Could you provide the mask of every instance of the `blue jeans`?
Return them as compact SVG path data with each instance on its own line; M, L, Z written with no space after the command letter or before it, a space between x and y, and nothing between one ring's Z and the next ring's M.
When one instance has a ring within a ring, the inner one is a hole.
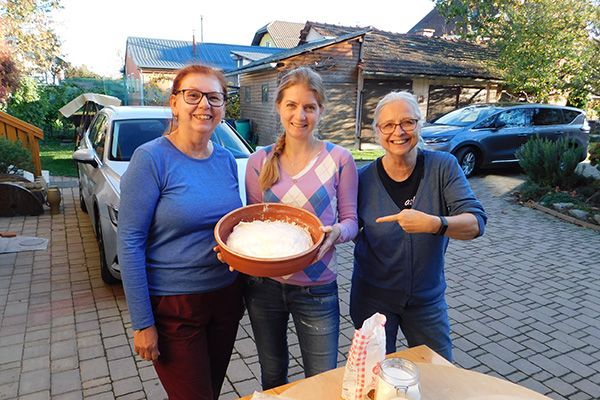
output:
M444 298L432 304L422 305L391 306L390 303L366 294L359 283L354 281L352 286L350 300L350 314L356 329L361 328L363 322L376 312L385 315L387 319L385 326L386 338L386 354L396 352L396 340L399 327L406 339L409 348L421 345L426 345L452 363L452 345L448 315L448 307Z
M248 277L245 295L246 304L255 338L261 369L261 380L263 390L279 386L288 382L288 367L289 359L287 339L287 327L290 312L293 319L300 347L306 378L337 367L337 356L339 333L339 308L337 284L335 281L325 285L309 286L300 286L283 284L268 278Z

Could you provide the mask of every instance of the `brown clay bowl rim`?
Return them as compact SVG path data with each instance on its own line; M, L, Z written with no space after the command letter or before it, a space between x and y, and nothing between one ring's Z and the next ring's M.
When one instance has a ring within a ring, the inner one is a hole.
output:
M291 256L274 258L262 258L250 256L234 251L223 242L219 234L219 229L223 222L231 215L239 212L244 209L257 208L261 207L266 208L271 207L284 209L289 208L301 211L303 214L307 214L309 217L317 222L319 226L323 225L318 217L311 212L305 209L287 204L281 203L254 203L254 204L243 206L231 211L219 219L219 220L214 229L214 235L219 247L223 248L228 252L238 257L253 261L257 261L263 263L278 263L288 261L305 256L310 253L318 249L324 241L325 232L320 232L318 240L308 249L300 253Z

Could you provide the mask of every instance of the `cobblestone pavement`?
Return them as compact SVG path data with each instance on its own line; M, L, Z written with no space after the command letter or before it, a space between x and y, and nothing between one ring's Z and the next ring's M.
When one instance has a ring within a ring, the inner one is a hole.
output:
M600 234L510 202L506 194L522 181L517 174L489 175L470 179L472 186L486 207L490 219L485 236L470 242L451 241L447 257L448 297L457 365L510 380L556 399L600 399ZM53 216L0 218L0 231L11 230L23 235L50 238L49 250L0 254L0 399L161 399L166 397L151 365L132 356L129 316L121 285L105 286L100 279L98 251L88 216L79 210L76 183L67 180L58 182L63 196L62 213ZM221 399L233 399L259 389L259 366L248 318L243 318ZM344 364L353 330L348 314L352 251L352 244L339 247L340 268L341 330L338 364ZM299 349L295 335L290 334L291 380L303 378Z

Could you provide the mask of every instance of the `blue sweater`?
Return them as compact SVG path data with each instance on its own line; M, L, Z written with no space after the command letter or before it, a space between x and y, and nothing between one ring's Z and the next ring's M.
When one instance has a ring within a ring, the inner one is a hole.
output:
M359 284L364 291L397 306L415 305L432 303L442 298L446 287L444 271L444 257L448 244L448 237L425 233L411 234L405 233L397 223L375 223L377 217L399 213L400 211L385 189L377 173L376 160L362 168L359 173L358 213L360 230L354 252L355 256L353 278L353 284ZM457 215L463 213L473 213L479 222L479 235L483 234L487 218L482 205L476 198L454 156L448 153L420 150L424 156L424 175L417 191L414 204L412 208L432 215Z
M237 274L230 272L226 266L218 261L212 247L216 245L213 229L220 218L230 211L242 206L238 191L237 168L234 157L226 149L215 143L213 153L207 159L194 159L181 152L164 136L138 147L135 152L128 168L121 180L121 198L119 210L118 241L118 256L125 293L131 316L133 329L139 329L153 324L154 320L149 295L175 295L208 292L227 286L235 280Z

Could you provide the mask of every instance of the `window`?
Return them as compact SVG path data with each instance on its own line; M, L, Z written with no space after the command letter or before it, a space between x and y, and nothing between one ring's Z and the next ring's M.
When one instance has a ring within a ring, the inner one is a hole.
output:
M577 111L565 109L564 111L563 109L563 114L565 122L566 123L572 123L581 113Z
M527 126L531 125L531 110L527 109L514 109L512 110L508 110L499 114L496 123L497 126L510 127L520 127Z
M246 103L250 103L251 101L251 88L249 87L245 87L244 90L244 102Z
M534 111L533 121L534 125L539 126L549 125L562 124L562 114L560 109L550 108L536 108Z
M268 103L268 98L269 88L268 84L263 84L262 86L261 93L262 103Z
M94 122L92 127L90 131L90 139L92 142L92 146L96 152L99 158L102 159L104 151L104 148L108 123L106 116L101 113Z
M137 147L164 134L169 125L170 121L166 119L145 119L141 120L129 120L115 121L113 125L113 131L111 148L109 156L110 160L123 161L130 161L132 154Z

